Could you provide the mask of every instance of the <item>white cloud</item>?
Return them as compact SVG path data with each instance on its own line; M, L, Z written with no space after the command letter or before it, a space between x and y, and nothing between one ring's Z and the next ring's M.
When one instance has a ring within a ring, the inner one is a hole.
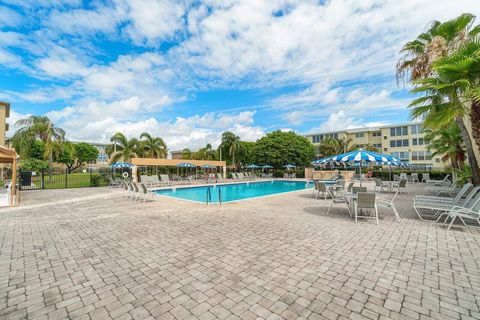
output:
M22 17L16 12L8 8L9 7L0 6L0 26L10 27L14 27L18 26L21 22L22 21Z

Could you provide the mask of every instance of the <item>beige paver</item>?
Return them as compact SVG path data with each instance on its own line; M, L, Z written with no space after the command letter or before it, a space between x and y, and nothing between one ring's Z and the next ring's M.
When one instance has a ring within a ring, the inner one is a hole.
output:
M116 318L129 319L349 319L474 319L480 316L480 231L457 227L450 231L439 225L418 221L411 208L411 194L400 194L396 202L402 221L397 223L389 209L382 209L379 227L370 220L361 220L356 224L350 219L345 208L336 204L330 214L325 214L330 200L316 200L306 191L215 206L208 206L164 198L148 203L134 203L121 197L121 191L98 188L60 191L61 202L49 203L56 191L31 191L24 194L26 207L0 211L0 319L32 318L59 319L65 318L92 319ZM411 191L420 192L422 188L418 185L408 185Z

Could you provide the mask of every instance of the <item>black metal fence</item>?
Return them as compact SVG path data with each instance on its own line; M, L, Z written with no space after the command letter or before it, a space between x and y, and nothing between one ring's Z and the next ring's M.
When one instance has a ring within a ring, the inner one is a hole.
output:
M40 171L19 171L19 182L20 190L58 189L91 187L101 187L109 185L109 177L121 176L122 172L114 172L109 168L87 169L80 169L70 172L66 169L54 168L51 172L50 170Z

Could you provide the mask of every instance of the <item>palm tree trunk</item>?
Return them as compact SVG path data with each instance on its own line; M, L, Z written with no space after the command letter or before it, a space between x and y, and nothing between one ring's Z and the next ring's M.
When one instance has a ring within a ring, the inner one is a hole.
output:
M478 148L479 147L480 149L480 101L472 101L470 113L470 117L472 128L472 134Z
M455 121L459 127L463 137L464 138L465 148L467 155L469 164L472 170L472 180L474 185L480 185L480 168L478 167L478 163L474 151L472 141L469 134L464 122L461 117L456 117Z

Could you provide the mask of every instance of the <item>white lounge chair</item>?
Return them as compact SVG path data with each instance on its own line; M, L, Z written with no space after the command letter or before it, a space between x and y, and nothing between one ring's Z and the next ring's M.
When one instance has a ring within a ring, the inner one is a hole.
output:
M317 199L320 193L321 192L324 199L325 200L328 198L326 197L330 195L328 188L327 188L325 183L321 181L315 181L317 193L316 194L315 199Z
M172 184L172 180L171 182L170 179L168 175L164 174L160 175L161 182L162 184L167 185L167 186Z
M147 202L146 201L149 195L153 200L153 198L156 194L155 192L151 190L143 183L141 183L140 186L140 200L143 200L143 202Z
M412 173L411 175L412 183L420 182L419 178L418 173Z
M470 191L470 192L464 200L463 199L457 202L450 202L428 201L414 201L413 206L418 216L422 221L437 222L441 219L442 216L450 211L454 208L459 207L470 209L477 202L475 201L480 201L480 187L476 187ZM424 219L421 214L420 210L428 211L422 214L427 214L436 220L428 219ZM430 212L430 214L426 213Z
M429 173L422 173L422 182L427 183L425 182L431 180L430 177Z
M399 192L399 190L397 190L397 191L393 196L392 198L388 199L377 197L376 202L377 202L377 206L381 207L392 208L393 211L395 215L397 221L400 222L400 220L398 212L395 206L394 201Z
M331 209L334 204L343 203L346 205L349 215L351 216L350 204L346 198L345 197L343 193L338 193L334 192L329 189L327 189L332 199L327 211L327 214L329 214Z
M480 197L470 208L460 207L455 207L449 212L447 217L444 222L444 225L450 217L451 221L447 229L449 231L455 221L458 217L465 227L470 227L466 224L465 219L469 220L473 220L480 225Z
M444 202L453 202L457 203L459 201L466 195L470 192L473 187L473 184L469 183L468 183L463 186L455 196L454 198L450 197L453 195L447 196L440 196L418 195L414 196L414 201L426 201L439 202L437 201Z

